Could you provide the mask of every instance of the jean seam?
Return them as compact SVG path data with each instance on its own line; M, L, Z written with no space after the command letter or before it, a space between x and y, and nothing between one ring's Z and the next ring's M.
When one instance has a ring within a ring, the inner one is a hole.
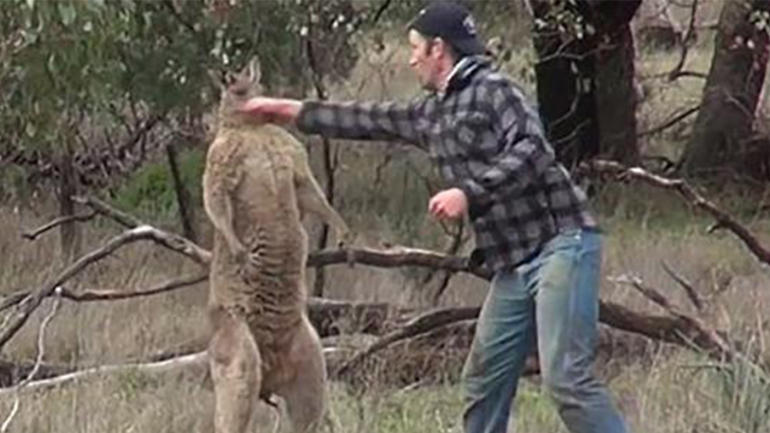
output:
M575 326L568 326L567 331L563 337L564 340L565 354L559 367L564 371L571 361L574 338ZM567 281L574 282L578 273L579 255L582 251L581 245L570 246L570 262L569 277ZM572 283L568 289L568 306L566 319L568 324L573 324L575 317L575 311L577 299L575 292L576 286ZM579 254L574 254L576 249Z

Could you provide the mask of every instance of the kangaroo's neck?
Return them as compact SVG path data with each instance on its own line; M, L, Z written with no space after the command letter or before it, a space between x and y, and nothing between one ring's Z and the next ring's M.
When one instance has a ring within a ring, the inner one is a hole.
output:
M255 120L252 116L222 107L218 111L217 121L219 128L256 128L266 124Z

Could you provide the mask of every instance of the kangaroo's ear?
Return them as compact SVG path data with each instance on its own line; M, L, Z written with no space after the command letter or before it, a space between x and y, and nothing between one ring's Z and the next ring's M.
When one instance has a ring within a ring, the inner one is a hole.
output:
M249 79L253 83L260 83L261 79L261 65L257 56L254 56L249 62L245 70L245 74Z
M211 69L207 69L206 72L208 76L212 83L218 87L222 87L223 79L221 72L217 70Z
M233 80L232 74L228 72L226 73L220 70L216 69L207 69L207 73L212 82L218 87L224 91Z

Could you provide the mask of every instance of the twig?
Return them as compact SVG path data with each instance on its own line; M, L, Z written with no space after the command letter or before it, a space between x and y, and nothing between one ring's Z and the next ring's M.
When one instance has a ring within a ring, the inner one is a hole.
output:
M98 213L107 217L117 222L124 227L131 229L142 226L147 228L147 238L165 247L170 250L184 255L200 265L208 265L211 260L211 253L189 240L181 236L161 230L143 223L142 221L133 216L118 210L99 200L91 197L76 197L72 199L77 203L89 207Z
M686 118L699 111L701 107L700 103L699 105L690 108L678 114L667 121L661 125L652 128L641 132L637 133L637 137L642 137L656 134L665 130L675 125Z
M664 269L669 275L673 279L684 289L688 297L691 302L699 312L703 310L704 306L704 303L695 289L687 280L680 276L671 268L663 260L661 264Z
M23 237L29 240L34 240L44 233L60 225L75 221L79 222L83 222L91 220L96 216L96 212L93 211L86 214L65 216L57 218L50 222L36 229L22 233L22 237Z
M13 419L18 411L20 403L19 395L19 391L26 386L33 380L39 369L44 356L44 351L45 329L56 313L58 309L60 298L57 296L50 310L41 323L38 334L37 345L38 353L35 361L35 365L25 379L18 383L12 390L14 394L14 402L10 412L0 428L0 433L5 433Z
M422 334L453 323L478 317L480 310L478 307L467 307L463 308L455 308L443 309L426 313L416 318L402 328L386 335L382 337L367 348L354 356L340 367L337 372L337 376L342 376L358 365L364 360L373 354L387 347L396 342Z
M717 228L725 228L734 233L762 263L770 264L770 251L763 247L755 236L745 227L738 222L729 214L721 209L698 193L694 188L681 179L672 179L656 175L638 167L629 168L613 161L606 161L596 160L581 166L580 170L602 174L611 174L619 178L632 178L644 181L651 185L675 191L685 199L689 201L696 207L706 212L716 220Z
M94 211L102 215L111 219L126 228L133 228L144 224L142 221L135 217L119 210L98 199L91 197L83 197L77 196L72 198L75 203L91 208Z
M736 353L724 339L715 331L706 325L699 319L685 314L669 302L669 300L654 288L644 285L641 279L636 277L623 276L616 278L612 278L611 281L623 284L629 284L653 302L661 307L665 310L676 320L682 324L678 331L683 336L683 341L706 351L710 357L722 360L731 360L736 358Z
M58 288L71 278L78 274L89 265L110 255L118 249L126 244L142 240L152 240L162 244L176 246L175 250L183 250L184 246L179 246L175 243L178 239L170 238L168 234L152 227L144 225L128 230L113 238L100 248L94 250L83 256L59 274L56 278L22 300L19 304L14 318L10 319L8 327L0 333L0 349L14 336L27 320L31 314L40 304L44 298L48 297ZM191 258L203 259L185 250Z
M137 370L147 373L158 373L193 365L204 365L207 360L207 353L204 351L181 356L157 362L145 363L138 363L115 365L107 365L95 367L29 383L22 390L27 391L45 389L80 380L96 375L101 374L124 372ZM0 396L1 396L13 391L8 389L0 389Z
M183 278L170 280L145 290L106 290L102 289L73 292L65 287L60 287L60 294L62 298L75 302L106 301L120 300L147 296L164 293L203 282L208 279L208 273L203 275L189 276ZM0 311L3 311L17 304L30 295L30 291L22 291L8 295L0 304Z
M447 255L456 255L459 250L464 243L463 235L465 226L462 219L458 225L457 230L451 241L450 245L446 252ZM444 271L442 279L433 296L433 305L437 305L441 297L446 290L453 275L453 273L448 271ZM432 280L432 278L435 273L430 275Z
M679 61L672 71L668 74L669 78L669 81L673 81L680 76L688 54L689 46L688 44L690 39L694 34L697 15L698 4L698 0L693 0L690 6L691 7L690 14L690 18L687 30L681 35L680 46L681 48Z
M356 263L387 268L407 266L415 266L428 267L447 270L455 272L466 272L487 280L491 278L491 272L484 268L471 267L468 257L449 256L434 251L415 248L399 247L394 247L387 250L378 250L366 248L325 250L309 254L307 265L311 267L318 267L336 264L343 264L348 263L349 252L353 253Z
M371 24L376 24L387 9L390 5L392 1L393 0L384 0L383 2L377 9L371 20Z

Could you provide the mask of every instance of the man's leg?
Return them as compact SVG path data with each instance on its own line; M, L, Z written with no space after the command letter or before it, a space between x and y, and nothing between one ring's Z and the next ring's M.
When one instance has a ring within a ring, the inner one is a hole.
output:
M499 273L493 280L478 321L474 338L462 375L467 404L464 415L464 428L466 433L505 433L510 413L511 403L516 391L516 386L527 355L532 350L534 331L534 301L523 276L518 272Z
M593 370L597 338L599 273L601 258L601 240L599 234L591 231L574 231L560 236L549 242L535 264L539 268L537 272L536 315L538 343L543 382L557 404L561 419L572 433L625 433L627 429L621 416L612 403L605 387L594 377Z

